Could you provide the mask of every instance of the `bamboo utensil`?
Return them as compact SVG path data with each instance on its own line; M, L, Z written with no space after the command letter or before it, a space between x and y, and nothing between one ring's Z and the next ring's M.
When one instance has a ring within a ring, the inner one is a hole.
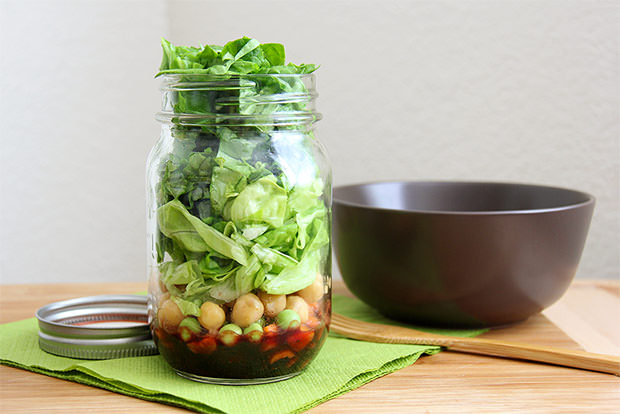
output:
M613 374L620 377L620 357L616 356L592 353L576 350L572 350L480 338L455 337L428 333L408 328L364 322L333 313L331 321L330 330L335 333L354 339L374 342L400 344L412 344L440 346L452 351L526 360Z

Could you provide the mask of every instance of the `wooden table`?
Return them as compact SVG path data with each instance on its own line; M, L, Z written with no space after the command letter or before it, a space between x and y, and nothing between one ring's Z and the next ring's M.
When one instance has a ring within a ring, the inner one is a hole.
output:
M431 357L423 357L412 366L376 380L362 387L314 408L311 413L409 413L550 412L567 413L571 412L620 413L620 378L611 375L512 360L447 352L443 352ZM620 283L608 281L576 281L558 303L524 323L486 333L483 337L522 341L620 355ZM0 366L0 412L56 413L143 412L153 413L187 411L5 366ZM51 302L80 296L134 292L146 289L143 283L104 284L0 285L0 323L32 317L37 308ZM335 291L344 293L343 286L335 282Z

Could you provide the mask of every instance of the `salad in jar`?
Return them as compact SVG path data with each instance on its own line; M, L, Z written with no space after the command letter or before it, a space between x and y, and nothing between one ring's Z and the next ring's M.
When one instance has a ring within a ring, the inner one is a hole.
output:
M162 111L157 115L162 124L162 137L151 152L147 169L149 244L149 310L151 331L160 353L180 375L200 381L220 383L260 383L288 378L300 372L316 355L326 338L330 315L331 281L331 173L323 148L314 136L313 123L321 117L314 109L314 65L285 63L284 47L279 44L263 44L245 36L221 46L179 47L162 39L164 54L158 77L162 77Z

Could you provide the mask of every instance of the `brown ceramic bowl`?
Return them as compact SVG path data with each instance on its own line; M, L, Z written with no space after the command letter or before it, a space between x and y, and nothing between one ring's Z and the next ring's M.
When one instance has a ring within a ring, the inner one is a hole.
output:
M386 316L396 319L420 324L465 327L493 326L522 321L544 309L561 297L574 277L585 242L594 206L594 197L585 193L566 189L534 185L498 183L437 182L383 182L338 187L334 189L334 250L344 282L357 297Z

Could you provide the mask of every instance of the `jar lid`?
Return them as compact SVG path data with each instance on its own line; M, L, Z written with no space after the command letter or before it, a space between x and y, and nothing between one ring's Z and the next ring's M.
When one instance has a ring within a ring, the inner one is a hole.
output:
M152 340L148 324L147 301L146 296L136 295L101 295L73 299L52 303L38 309L35 314L39 327L39 345L42 350L60 356L82 359L107 359L138 356L152 355L157 353L157 349Z

